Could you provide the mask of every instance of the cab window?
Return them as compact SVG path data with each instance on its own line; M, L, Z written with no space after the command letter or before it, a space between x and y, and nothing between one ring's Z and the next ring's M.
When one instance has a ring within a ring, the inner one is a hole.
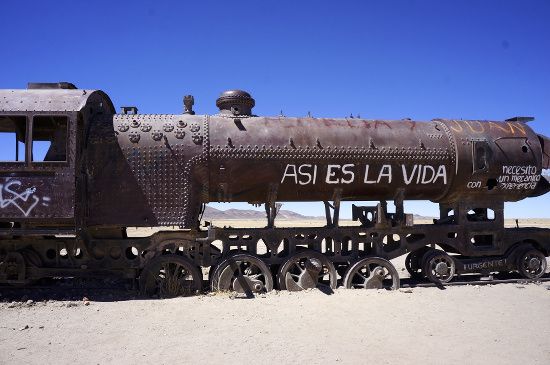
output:
M67 161L67 135L68 121L66 116L36 116L33 118L32 139L32 162L62 162Z
M25 162L26 123L26 116L0 116L0 162Z

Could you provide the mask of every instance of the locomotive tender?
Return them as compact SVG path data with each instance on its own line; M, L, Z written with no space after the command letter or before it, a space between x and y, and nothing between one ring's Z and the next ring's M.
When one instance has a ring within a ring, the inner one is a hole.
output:
M518 271L525 278L536 279L544 275L550 250L550 230L539 228L504 228L503 203L548 193L550 181L542 172L550 167L550 139L535 133L527 124L530 118L517 117L504 121L451 120L435 119L430 121L345 119L266 117L253 116L254 99L245 91L224 91L216 103L220 110L218 115L195 115L192 96L184 96L184 112L180 115L138 114L136 107L125 107L117 114L109 97L102 91L77 89L72 83L31 83L26 90L0 90L0 134L4 150L0 167L0 284L24 285L41 278L114 275L139 280L140 288L147 295L169 296L192 293L202 289L206 267L212 289L252 293L278 289L299 290L316 287L399 288L399 275L389 260L407 254L406 265L412 277L425 277L436 283L448 283L456 274ZM200 227L201 214L207 202L244 202L266 205L266 228ZM324 201L327 224L322 227L279 228L274 225L280 201ZM414 224L412 215L404 213L404 200L426 199L440 204L440 217L431 224ZM341 201L381 201L375 206L353 206L353 218L361 225L341 226L338 221ZM150 236L128 237L127 227L158 227L179 226L178 230L162 230ZM388 212L387 201L395 203L395 213Z

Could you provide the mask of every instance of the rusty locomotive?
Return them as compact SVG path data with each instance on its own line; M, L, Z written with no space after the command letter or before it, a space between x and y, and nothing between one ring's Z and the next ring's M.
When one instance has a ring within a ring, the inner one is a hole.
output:
M504 228L504 203L540 195L550 190L549 178L542 173L550 164L550 139L535 133L528 125L529 118L518 117L502 121L453 120L435 119L430 121L342 119L271 117L253 116L254 99L245 91L233 90L222 93L216 103L220 110L217 115L195 115L192 96L184 96L182 115L139 114L136 107L125 107L117 114L109 97L103 91L78 89L71 83L31 83L25 90L0 90L0 134L4 156L0 162L0 283L24 286L40 278L113 275L138 281L141 290L147 295L170 296L201 291L207 275L211 289L253 293L278 289L299 290L310 288L399 288L399 274L389 260L406 254L406 266L411 276L445 284L458 274L518 271L525 278L536 279L544 275L550 248L550 230L541 228ZM266 225L263 229L200 226L201 215L207 202L245 202L265 205ZM278 228L274 224L281 201L324 201L327 224L321 227ZM414 224L412 215L404 212L403 201L421 199L439 203L440 215L432 224ZM352 227L339 224L340 202L347 201L381 201L376 206L353 206L353 219L361 224ZM128 227L171 227L148 236L129 237ZM395 203L395 212L388 212L387 201Z

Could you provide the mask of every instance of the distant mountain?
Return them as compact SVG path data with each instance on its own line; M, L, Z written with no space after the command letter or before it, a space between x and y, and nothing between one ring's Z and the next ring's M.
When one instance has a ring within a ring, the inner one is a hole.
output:
M221 210L208 206L207 206L203 215L203 219L208 221L211 220L261 220L266 219L265 211L261 211L249 209L233 209ZM324 220L325 216L307 216L288 210L280 210L277 215L277 219L296 220ZM432 219L432 217L427 217L414 214L414 219Z
M413 219L416 220L431 220L437 217L424 216L415 214L413 214Z
M202 219L209 220L218 220L241 219L248 219L252 220L265 219L266 215L265 211L260 211L249 209L229 209L224 211L208 206L207 206ZM305 216L295 212L287 210L280 210L277 215L277 218L282 219L296 220L313 219L325 219L322 217Z

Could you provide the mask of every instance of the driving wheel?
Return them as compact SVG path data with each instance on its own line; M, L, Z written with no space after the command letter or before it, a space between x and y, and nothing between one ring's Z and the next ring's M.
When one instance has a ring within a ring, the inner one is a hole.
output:
M537 279L544 275L546 271L547 265L546 258L543 253L538 250L534 249L529 249L522 254L519 258L518 263L518 270L521 275L526 278L531 279Z
M294 255L290 258L281 266L277 275L278 286L281 290L298 291L308 289L324 287L326 288L335 289L337 285L337 275L335 267L332 263L326 256L319 252L311 250L305 250Z
M436 251L426 254L423 260L424 261L423 272L428 279L434 283L439 284L444 284L450 282L453 278L455 274L456 270L456 265L454 259L446 253L437 249Z
M143 294L149 297L169 298L173 297L193 295L202 289L202 274L198 267L187 257L176 255L163 255L152 259L145 267L140 276L140 289Z
M387 260L377 257L368 257L357 262L349 268L344 280L344 287L352 289L358 288L363 289L378 289L397 290L400 286L400 282L398 273L394 266Z
M218 291L234 291L240 293L262 293L271 291L273 288L273 280L271 272L265 263L258 257L250 254L242 253L238 253L225 258L214 270L211 279L212 289Z

